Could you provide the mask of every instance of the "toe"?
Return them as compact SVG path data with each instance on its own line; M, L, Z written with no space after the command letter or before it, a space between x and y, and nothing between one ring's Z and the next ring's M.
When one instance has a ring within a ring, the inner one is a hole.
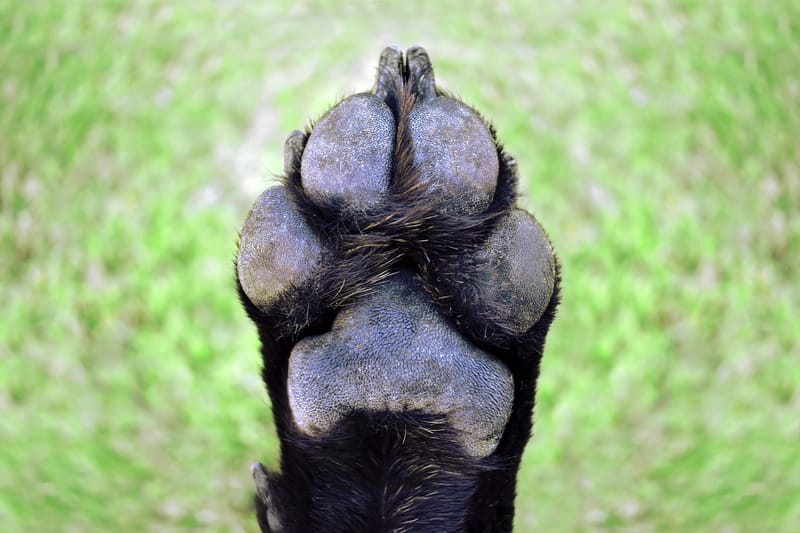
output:
M391 111L382 100L371 94L357 94L344 100L328 111L314 127L303 152L301 167L302 183L311 200L319 204L335 203L348 210L363 211L381 205L388 191L395 134L395 122Z
M470 108L457 100L446 97L437 97L413 107L409 117L409 127L414 148L414 162L420 172L419 180L441 204L442 211L451 214L475 214L483 212L491 203L497 186L499 166L497 151L493 137L482 119Z
M322 246L318 238L299 213L295 211L282 186L275 186L262 193L253 206L241 230L237 260L237 275L243 290L254 305L263 310L268 308L283 294L292 287L298 287L310 278L321 263L322 255Z

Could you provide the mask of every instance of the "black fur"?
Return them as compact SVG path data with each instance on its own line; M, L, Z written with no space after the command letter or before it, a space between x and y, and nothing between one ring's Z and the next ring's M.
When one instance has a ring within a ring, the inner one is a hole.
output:
M560 301L558 263L554 291L543 317L527 332L520 336L483 309L470 283L470 272L483 266L466 260L465 253L483 244L498 220L513 207L516 200L516 164L495 139L500 166L497 190L490 206L482 215L442 215L435 199L425 195L418 185L407 118L420 90L416 85L420 77L380 71L379 78L395 84L386 101L395 116L397 132L388 200L370 212L350 212L344 205L313 203L303 189L300 171L301 148L288 163L284 183L292 202L331 251L309 284L288 291L268 309L258 309L248 298L237 279L241 302L258 329L263 360L262 376L268 388L281 447L281 475L269 475L269 503L262 497L255 498L261 530L270 531L267 515L269 505L283 531L343 531L362 532L401 531L511 531L513 521L516 477L524 447L530 436L536 384L546 335ZM328 331L337 311L358 299L400 268L413 268L438 306L472 342L504 361L514 375L514 402L509 422L495 452L485 459L470 458L460 447L452 429L441 417L422 413L355 412L322 437L305 436L295 427L289 407L286 387L289 352L299 339Z
M440 417L422 413L372 413L358 412L345 419L323 438L295 436L284 450L282 474L271 479L270 492L279 499L272 501L278 510L277 519L282 523L291 516L293 531L368 532L391 531L396 532L411 531L464 532L469 516L470 499L474 497L481 475L492 470L492 461L476 461L462 452L452 428Z

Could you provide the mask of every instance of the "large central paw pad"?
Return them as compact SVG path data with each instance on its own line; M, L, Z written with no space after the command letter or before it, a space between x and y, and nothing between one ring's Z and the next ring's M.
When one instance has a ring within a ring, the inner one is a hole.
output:
M426 294L411 277L402 273L381 285L379 289L338 314L330 333L304 339L295 346L289 361L288 385L289 401L298 426L308 433L325 434L344 416L354 410L416 410L435 413L446 413L454 427L469 438L463 440L467 453L483 457L493 450L505 427L513 400L513 384L510 372L502 363L468 341L440 315Z
M241 231L236 274L245 299L273 338L293 344L286 368L286 392L296 426L307 435L324 434L354 411L419 411L444 415L460 435L464 450L472 456L487 457L502 437L514 400L514 382L508 365L521 365L540 356L526 349L553 299L558 271L549 241L534 216L514 207L516 181L514 161L499 147L492 130L475 110L437 89L427 53L416 47L405 55L389 47L382 53L374 91L348 97L329 110L307 133L291 133L285 145L285 184L266 190L255 203Z

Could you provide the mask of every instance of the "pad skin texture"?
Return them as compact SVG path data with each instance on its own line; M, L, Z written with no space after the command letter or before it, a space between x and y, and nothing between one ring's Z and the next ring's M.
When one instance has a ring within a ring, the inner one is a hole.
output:
M509 416L513 398L513 380L505 365L473 345L456 331L438 312L419 283L408 272L402 272L383 284L381 288L339 313L329 333L304 339L296 344L290 356L288 375L288 392L290 406L298 427L307 434L323 435L353 411L384 410L398 412L414 410L440 414L458 431L460 445L473 457L487 457L497 445Z
M559 266L548 237L534 217L516 207L516 164L498 142L493 129L475 110L437 88L427 51L417 46L405 52L389 47L381 53L374 90L343 99L307 131L290 133L284 148L285 174L282 185L268 189L256 201L241 230L235 275L242 305L258 329L266 385L281 446L280 472L270 472L258 462L253 465L256 517L263 532L503 532L512 530L516 479L521 457L531 432L536 383L545 340L559 302Z
M371 94L356 94L342 101L325 114L315 126L304 149L301 166L302 185L310 198L318 202L325 201L336 202L343 206L361 210L380 205L388 191L395 131L395 124L391 111L383 101Z

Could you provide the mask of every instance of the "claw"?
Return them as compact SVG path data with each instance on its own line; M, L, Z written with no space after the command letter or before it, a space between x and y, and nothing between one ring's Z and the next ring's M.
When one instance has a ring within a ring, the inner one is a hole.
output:
M394 95L396 79L403 76L403 55L401 50L395 46L387 46L382 52L379 59L378 69L374 94L379 98L386 102L390 95Z
M263 465L260 462L251 463L251 472L255 484L258 497L265 503L270 500L269 491L269 480L268 475Z
M291 172L300 165L302 153L306 140L306 135L302 132L294 129L287 137L284 144L284 172L287 174Z
M257 512L260 513L259 522L263 531L282 531L282 527L281 520L271 495L272 490L270 476L263 465L258 462L251 464L251 470L256 488L256 501Z
M422 46L415 46L408 49L406 53L406 59L408 75L408 82L412 91L417 95L417 101L422 102L430 100L436 97L435 82L434 71L427 52Z

